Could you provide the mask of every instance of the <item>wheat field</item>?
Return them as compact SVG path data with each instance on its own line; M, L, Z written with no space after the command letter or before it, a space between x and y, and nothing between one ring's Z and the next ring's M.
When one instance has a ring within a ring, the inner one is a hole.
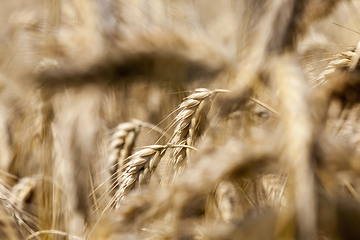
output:
M2 1L0 10L0 239L9 240L52 239L56 240L181 239L227 240L234 239L278 239L323 240L360 239L360 95L360 47L359 38L360 2L354 0L66 0Z

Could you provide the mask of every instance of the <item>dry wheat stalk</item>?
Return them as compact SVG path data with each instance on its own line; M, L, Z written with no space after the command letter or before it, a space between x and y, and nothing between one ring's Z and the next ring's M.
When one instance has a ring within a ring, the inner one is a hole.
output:
M286 145L283 151L282 156L289 170L290 177L288 181L295 185L292 194L295 200L295 207L297 214L297 222L299 229L300 239L307 239L316 233L316 199L314 182L315 178L311 160L311 153L314 135L317 133L310 115L310 108L309 99L307 95L307 87L302 72L298 69L293 53L284 54L274 61L274 79L277 83L280 99L284 100L281 107L280 112L283 119L283 140Z
M176 116L173 124L176 125L173 133L168 144L173 145L182 145L187 146L194 147L196 139L203 134L207 124L207 115L209 111L211 106L211 102L217 93L222 92L229 92L226 90L221 90L219 89L211 91L204 88L200 88L195 90L193 94L185 98L178 108L180 111L178 115ZM169 169L171 174L175 177L181 172L183 167L187 165L184 161L189 155L190 148L174 148L170 156L170 160Z

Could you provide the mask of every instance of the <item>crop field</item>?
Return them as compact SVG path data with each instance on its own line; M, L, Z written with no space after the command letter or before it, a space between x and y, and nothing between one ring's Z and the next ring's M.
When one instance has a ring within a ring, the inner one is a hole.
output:
M188 240L292 240L325 240L360 239L360 95L360 1L354 0L30 0L1 0L0 8L0 240Z

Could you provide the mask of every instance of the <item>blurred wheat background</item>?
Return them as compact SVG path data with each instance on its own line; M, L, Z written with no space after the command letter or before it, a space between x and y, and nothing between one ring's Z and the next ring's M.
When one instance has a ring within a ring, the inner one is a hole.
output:
M194 239L218 240L239 239L299 239L303 240L360 239L360 95L360 49L359 38L360 2L355 0L67 0L3 1L0 7L0 171L0 239L8 240L53 239L109 240L126 239Z

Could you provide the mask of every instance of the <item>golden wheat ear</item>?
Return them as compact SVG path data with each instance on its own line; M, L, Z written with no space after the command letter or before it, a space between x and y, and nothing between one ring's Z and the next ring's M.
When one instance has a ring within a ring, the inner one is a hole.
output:
M185 98L178 108L180 110L173 123L175 128L169 142L170 145L181 145L190 147L194 147L197 139L204 134L204 131L207 126L207 116L211 107L211 103L218 92L229 92L226 90L214 90L212 91L204 88L200 88L195 90L192 94ZM168 167L169 174L176 178L181 172L186 165L184 161L189 155L190 148L183 147L185 148L176 148L171 151Z
M314 95L318 102L318 106L324 105L322 111L319 106L316 113L320 116L321 116L332 111L337 111L342 120L346 120L349 110L356 104L360 102L360 97L358 93L360 90L359 63L360 55L360 43L357 44L359 45L350 47L345 51L335 55L337 59L329 63L323 72L316 78L310 82ZM328 111L321 114L317 113L324 111ZM340 129L338 125L335 129ZM338 108L333 106L338 105ZM333 112L333 114L337 114Z
M332 61L328 64L323 72L321 72L319 76L309 82L312 87L317 87L321 85L326 84L330 78L334 75L336 71L340 70L341 72L342 70L347 71L351 69L349 68L355 68L352 66L356 66L358 61L359 61L358 57L360 57L360 53L356 54L356 48L351 46L348 50L335 55L336 59L336 60Z
M124 170L124 166L130 161L130 155L132 154L136 140L141 128L149 128L165 135L162 129L152 124L140 121L133 118L131 122L122 123L117 126L112 134L110 138L109 151L108 163L111 166L110 171L112 178L112 191L118 188L121 184L121 182L116 182Z
M109 149L109 155L108 162L111 166L110 172L112 174L116 173L117 170L122 168L127 162L128 158L131 154L137 137L141 126L140 123L130 122L125 122L127 123L122 123L117 126L114 132L111 136Z
M167 146L158 145L154 145L145 148L137 152L128 158L128 162L124 167L124 169L119 178L118 182L121 183L119 189L116 193L114 197L114 201L116 202L116 208L119 208L122 200L125 195L134 188L138 190L143 186L148 184L150 180L151 176L154 172L161 159L165 153Z
M118 182L122 183L121 184L112 201L110 204L115 203L117 208L121 207L122 200L127 193L134 189L137 190L141 190L143 187L148 185L152 176L161 160L165 154L168 148L188 148L193 150L197 150L191 146L181 145L168 144L166 145L155 145L147 146L137 152L129 157L128 162L124 167L124 169L119 178Z

